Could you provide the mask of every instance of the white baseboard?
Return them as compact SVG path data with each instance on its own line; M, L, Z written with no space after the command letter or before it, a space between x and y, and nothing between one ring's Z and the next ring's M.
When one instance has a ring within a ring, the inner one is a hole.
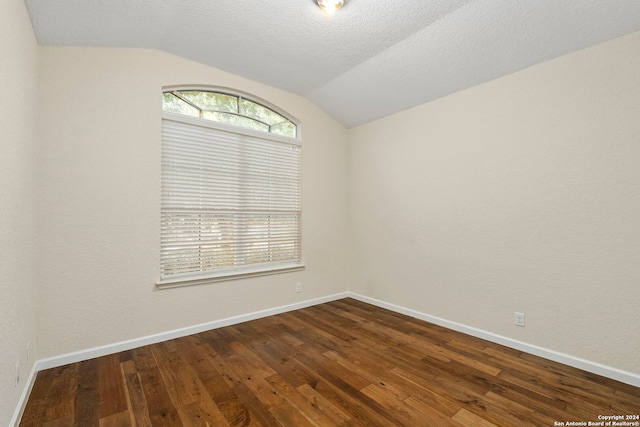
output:
M354 299L412 317L432 323L460 332L531 354L609 378L635 386L640 388L640 374L629 372L595 362L562 353L506 337L476 328L423 313L407 308L351 292L348 292L348 296Z
M327 296L241 315L165 332L79 351L49 358L40 360L34 363L30 376L21 396L11 421L9 425L17 427L21 418L38 371L61 366L140 347L223 327L308 307L336 300L346 298L349 294L344 292Z
M136 348L206 331L308 307L349 297L360 301L419 319L489 341L600 375L635 386L640 388L640 375L533 345L479 329L423 313L407 308L351 292L345 292L232 317L183 328L107 345L101 346L53 357L37 361L33 366L9 426L17 427L21 418L38 371L44 370Z
M38 362L35 362L32 367L18 402L18 404L10 421L8 426L18 427L23 413L26 406L27 401L33 387L38 370Z
M274 315L312 306L344 298L348 296L347 292L336 294L304 301L287 305L231 317L201 324L120 342L92 348L45 359L38 361L38 370L43 370L106 355L128 350L143 346L157 343L206 331Z

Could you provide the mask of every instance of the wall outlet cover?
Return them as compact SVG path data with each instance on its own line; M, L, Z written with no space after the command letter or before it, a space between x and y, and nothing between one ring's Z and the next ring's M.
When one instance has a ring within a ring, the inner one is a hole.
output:
M522 312L515 312L515 325L518 326L524 327L525 325L525 314Z

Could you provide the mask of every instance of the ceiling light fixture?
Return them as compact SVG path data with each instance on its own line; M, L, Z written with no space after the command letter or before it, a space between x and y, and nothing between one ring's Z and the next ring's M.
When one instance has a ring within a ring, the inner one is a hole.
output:
M317 0L317 3L319 7L329 15L331 15L336 11L341 8L344 4L344 0Z

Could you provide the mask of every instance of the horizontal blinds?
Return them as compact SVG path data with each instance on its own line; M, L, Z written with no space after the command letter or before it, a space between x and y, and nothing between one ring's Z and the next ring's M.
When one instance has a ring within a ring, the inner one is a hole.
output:
M270 265L286 262L300 262L301 255L300 166L302 153L298 144L241 134L185 122L163 119L162 136L161 256L162 278L227 269L241 272L245 268L254 268L261 264Z

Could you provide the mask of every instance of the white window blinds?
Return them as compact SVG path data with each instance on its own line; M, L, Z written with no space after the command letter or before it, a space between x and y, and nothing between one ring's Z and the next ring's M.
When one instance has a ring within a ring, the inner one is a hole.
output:
M159 286L180 282L203 281L301 268L301 225L300 182L301 148L297 140L270 135L262 137L241 131L224 130L215 125L164 113L162 127L161 259L161 278Z

